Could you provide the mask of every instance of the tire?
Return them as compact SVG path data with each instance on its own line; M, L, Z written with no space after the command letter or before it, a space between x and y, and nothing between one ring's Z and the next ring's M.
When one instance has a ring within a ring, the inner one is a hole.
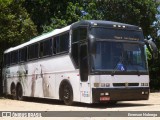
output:
M18 84L16 92L17 94L17 100L23 100L23 90L21 85L19 84Z
M11 99L16 100L17 99L16 94L16 89L15 84L12 83L11 86Z
M60 99L64 101L65 104L69 106L73 105L73 91L71 86L69 82L65 81L66 82L63 82L60 88Z

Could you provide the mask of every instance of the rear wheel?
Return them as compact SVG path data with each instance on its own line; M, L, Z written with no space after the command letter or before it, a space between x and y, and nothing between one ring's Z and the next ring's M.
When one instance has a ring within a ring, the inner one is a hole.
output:
M19 84L18 84L16 92L17 92L17 100L23 100L23 93L22 86Z
M73 91L71 86L70 83L69 83L65 81L65 82L62 83L60 90L60 97L64 102L66 105L73 105Z
M14 101L16 98L16 88L14 83L12 83L11 86L11 96Z

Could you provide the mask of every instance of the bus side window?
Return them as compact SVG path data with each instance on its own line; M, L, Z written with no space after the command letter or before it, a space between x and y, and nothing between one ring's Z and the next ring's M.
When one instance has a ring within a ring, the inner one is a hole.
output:
M79 27L75 29L73 29L72 34L72 41L71 39L72 43L71 48L72 46L71 51L72 49L71 54L74 61L76 69L77 68L79 68L79 55L78 57L79 49L79 41L86 41L87 37L87 27L83 26L81 27Z
M56 54L60 52L60 37L58 36L54 38L53 43L53 53Z
M42 57L51 55L52 49L51 51L52 44L52 40L50 39L46 40L45 40L41 42L40 43L40 53L39 51L40 55L38 56Z
M72 49L71 47L72 50L71 55L72 53L72 57L74 61L74 63L76 68L79 68L79 59L78 55L79 51L79 44L77 43L73 44L72 45Z
M53 44L52 49L54 56L56 53L56 38L57 37L53 38L53 43L52 41Z
M10 60L11 64L15 64L18 63L18 51L16 50L17 51L12 51L11 54L11 62Z
M60 52L67 52L69 49L69 33L65 33L66 34L62 34L60 37Z
M4 62L5 66L9 66L10 64L10 53L6 53L5 55L4 53Z
M72 37L72 43L79 42L80 41L88 39L87 38L87 27L83 26L81 27L79 27L75 29L73 29L73 30L72 34L73 32Z
M39 57L43 57L44 46L44 42L40 42L40 48L39 53Z
M86 40L87 38L87 27L80 27L79 30L79 36L80 40Z
M27 61L27 47L20 49L19 52L19 62L23 62Z
M72 33L73 33L72 36L72 43L80 41L79 40L79 29L74 29Z
M31 45L28 47L28 58L29 60L38 58L38 43Z

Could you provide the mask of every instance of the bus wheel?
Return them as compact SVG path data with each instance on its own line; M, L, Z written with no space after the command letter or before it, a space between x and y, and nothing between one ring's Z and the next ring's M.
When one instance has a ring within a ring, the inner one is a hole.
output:
M15 101L16 97L16 87L14 83L12 83L11 86L11 93L12 99L14 99Z
M71 106L69 105L73 105L73 91L71 86L70 83L66 82L63 82L61 86L60 92L61 96L60 94L62 100L63 100L65 104Z
M21 84L18 84L17 87L17 91L16 89L17 95L17 100L23 100L23 92Z

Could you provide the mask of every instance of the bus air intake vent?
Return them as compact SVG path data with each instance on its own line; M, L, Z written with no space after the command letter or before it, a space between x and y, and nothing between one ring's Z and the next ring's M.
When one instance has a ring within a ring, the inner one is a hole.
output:
M116 87L122 86L126 86L126 83L113 83L113 86ZM139 86L139 83L127 83L127 86Z

